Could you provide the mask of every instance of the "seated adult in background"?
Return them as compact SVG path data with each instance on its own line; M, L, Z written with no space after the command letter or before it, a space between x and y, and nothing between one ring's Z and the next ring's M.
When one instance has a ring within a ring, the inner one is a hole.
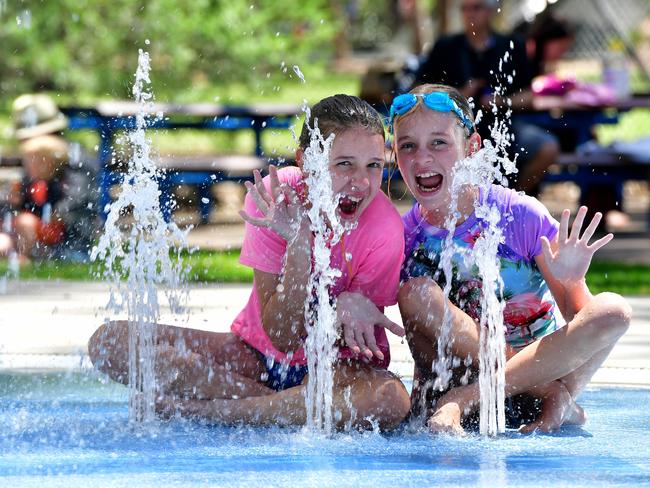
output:
M591 97L596 97L589 83L576 83L574 80L555 76L556 63L565 55L575 40L575 33L577 26L554 14L552 10L547 8L530 23L520 24L514 31L526 38L526 47L536 88L536 93L547 92L552 95L560 94L577 103L584 102L584 94L589 93ZM581 203L590 209L589 219L597 210L604 215L607 227L611 230L623 228L629 224L629 216L622 212L615 186L608 182L590 183L586 193L581 196ZM563 129L555 129L554 134L558 137L562 151L574 151L578 143L575 128L567 127ZM560 93L554 93L558 88ZM593 138L597 139L594 131Z
M76 145L69 144L61 133L67 126L67 120L50 97L44 94L21 95L14 101L12 113L16 136L18 140L24 174L21 182L13 188L9 200L12 211L2 216L2 232L0 236L0 256L5 256L13 251L17 252L20 260L25 261L33 257L44 258L58 258L78 261L87 258L89 249L99 227L96 182L97 164L92 158L84 157Z
M555 68L555 63L561 59L570 48L575 39L574 26L564 19L557 17L548 9L536 17L532 22L523 23L516 27L514 32L526 40L526 49L531 71L531 77L535 77L553 72Z
M517 38L500 34L494 31L491 24L498 6L498 0L462 0L460 6L464 28L464 32L440 37L421 66L416 76L416 84L431 83L443 83L457 88L464 96L473 98L476 104L482 108L483 116L477 128L482 138L490 139L489 127L494 123L495 119L490 103L494 100L498 108L496 116L502 121L509 106L506 99L510 97L513 109L523 110L531 106L533 94L530 90L531 74L524 43ZM519 154L518 161L519 173L512 178L515 187L529 194L535 194L547 168L554 163L559 153L559 145L554 135L536 126L515 120L511 124L515 139L512 149ZM498 87L502 88L495 97Z

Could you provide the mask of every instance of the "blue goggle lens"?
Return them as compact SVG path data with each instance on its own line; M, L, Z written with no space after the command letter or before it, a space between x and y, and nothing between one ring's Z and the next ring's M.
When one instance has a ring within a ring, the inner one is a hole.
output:
M403 94L398 96L393 100L390 111L390 128L392 133L394 118L397 116L402 116L411 110L417 103L418 97L422 99L425 105L432 110L442 112L453 112L461 121L466 128L473 132L474 127L472 123L447 93L441 92L433 92L426 94Z

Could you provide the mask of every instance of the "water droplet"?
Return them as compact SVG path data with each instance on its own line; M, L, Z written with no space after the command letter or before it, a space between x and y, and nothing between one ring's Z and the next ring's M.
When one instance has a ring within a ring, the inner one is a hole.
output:
M31 27L31 22L32 16L30 10L25 9L18 14L16 18L16 22L19 28L30 29Z
M294 65L293 68L294 73L296 74L301 81L302 83L306 83L305 77L304 76L300 69L297 65Z

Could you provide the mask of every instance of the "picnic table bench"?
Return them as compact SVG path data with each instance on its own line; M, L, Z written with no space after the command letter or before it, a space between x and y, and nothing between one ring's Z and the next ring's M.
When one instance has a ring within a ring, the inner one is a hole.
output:
M555 164L549 170L545 176L544 181L549 182L560 182L569 181L575 183L580 188L581 194L585 195L590 185L595 184L610 184L615 187L617 201L623 203L623 186L625 182L631 180L650 181L650 153L647 162L632 158L624 154L607 153L597 154L563 153Z
M254 154L245 155L191 156L161 156L154 159L165 170L160 180L161 198L161 208L166 219L171 218L171 193L173 186L184 183L198 186L201 193L199 200L202 218L207 221L211 198L208 186L221 181L240 181L252 178L252 169L265 169L270 162L277 162L265 155L262 138L263 133L269 130L290 128L301 111L299 105L285 104L254 104L243 106L234 106L202 103L186 104L154 103L148 107L147 130L174 129L222 130L229 131L252 130L255 138ZM117 133L136 129L136 116L141 106L131 101L99 102L95 107L61 107L69 119L69 130L89 130L97 132L100 140L98 155L100 166L100 207L105 217L111 200L109 189L121 180L123 173L111 165L113 157L113 144Z
M629 180L648 180L650 176L650 154L644 159L635 159L614 152L592 153L579 151L579 147L593 139L593 127L597 124L615 124L619 122L621 113L636 108L650 108L650 96L641 94L598 106L586 106L569 103L561 97L548 96L534 97L532 109L514 114L519 119L537 125L550 131L568 131L573 133L575 146L570 148L570 152L561 154L556 164L551 167L542 181L551 182L571 181L579 186L582 199L587 195L591 186L605 184L613 186L617 201L622 207L623 199L623 184Z

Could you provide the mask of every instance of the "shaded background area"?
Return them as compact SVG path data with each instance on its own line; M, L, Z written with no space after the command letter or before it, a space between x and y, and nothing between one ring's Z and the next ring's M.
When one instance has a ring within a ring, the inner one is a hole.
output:
M335 92L359 93L367 71L395 74L429 49L433 40L443 33L458 30L460 23L457 0L281 0L273 2L234 0L202 0L183 5L171 0L150 0L145 2L70 0L48 2L39 0L3 1L0 7L0 144L11 149L13 143L7 118L13 98L24 92L45 91L54 94L61 105L92 105L99 100L128 98L139 48L144 48L151 52L153 90L159 101L238 103L272 100L300 103L305 98L309 103ZM650 91L650 83L645 76L650 69L650 3L643 0L502 0L497 27L506 32L547 9L576 26L576 39L560 70L588 80L599 79L603 60L621 52L629 63L633 91ZM302 85L292 67L298 65L308 81Z
M14 97L23 92L49 90L66 100L92 101L99 98L128 98L137 48L146 48L151 52L156 94L160 100L197 101L216 96L229 85L238 85L240 90L226 91L220 99L296 98L283 92L284 84L296 79L291 67L298 64L311 84L318 84L318 78L349 72L361 75L373 61L389 61L401 66L407 55L420 55L440 33L459 30L458 0L280 0L276 2L205 0L183 5L171 0L150 0L146 2L70 0L51 2L28 0L10 2L0 1L0 86L4 111ZM567 56L569 60L600 60L613 51L623 51L634 64L631 75L638 88L646 87L642 74L650 69L650 4L643 0L502 0L498 27L506 32L548 8L577 27L576 40Z
M17 152L9 118L13 98L24 92L45 91L53 95L59 105L95 105L98 101L128 99L139 48L151 52L152 86L157 102L245 104L256 102L313 102L337 92L354 93L385 88L382 83L390 83L429 49L438 35L460 29L459 0L280 0L272 2L257 0L198 0L185 5L171 0L130 1L126 0L63 0L55 2L36 0L0 1L0 156L10 156ZM632 91L650 93L650 84L644 75L650 68L650 2L643 0L501 0L497 27L505 32L549 9L577 27L574 44L557 67L559 73L572 74L585 81L600 81L604 61L621 55L629 69ZM255 143L251 131L167 131L149 132L158 154L251 154ZM199 242L216 242L214 235L231 235L234 241L241 239L239 230L222 224L236 222L242 190L237 184L224 184L214 186L213 197L222 204L211 220L221 226ZM621 115L619 124L595 129L602 145L615 140L631 140L650 136L650 110L636 109ZM625 189L632 216L639 215L634 232L646 230L645 212L650 199L647 182L630 181ZM575 184L548 185L541 198L555 212L578 201ZM291 155L295 143L288 131L264 131L265 149L281 155ZM70 131L66 134L93 152L99 142L95 131ZM176 198L186 202L197 202L195 189L176 188ZM396 180L391 186L393 196L407 206L411 200ZM183 223L196 222L196 210L188 205L188 211L174 216ZM627 247L616 256L622 259L630 256ZM305 75L306 84L296 75L295 66Z

